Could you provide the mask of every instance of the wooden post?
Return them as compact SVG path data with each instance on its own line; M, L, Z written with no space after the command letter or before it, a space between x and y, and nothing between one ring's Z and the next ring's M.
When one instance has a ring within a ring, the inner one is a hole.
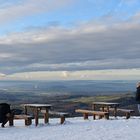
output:
M96 105L94 103L92 106L93 111L94 110L96 110Z
M104 117L101 115L99 115L99 119L102 119Z
M26 120L25 118L25 125L29 126L30 125L32 124L32 119L31 118L27 118Z
M24 110L25 108L25 113L27 116L27 107L25 105Z
M63 124L65 120L65 117L63 116L61 116L60 120L60 124Z
M88 113L84 113L83 116L84 116L84 120L88 119Z
M128 111L126 114L126 119L129 119L130 117L130 113Z
M102 111L104 112L104 107L102 107Z
M117 107L114 107L114 116L117 117Z
M49 116L48 109L46 109L44 115L44 123L48 123L49 121Z
M96 105L94 103L92 106L93 111L94 110L96 110ZM94 121L96 118L95 113L93 116Z
M99 119L102 119L104 117L101 115L99 115ZM105 109L104 106L102 106L102 110L104 113Z
M104 115L105 119L109 120L109 113Z
M8 118L9 120L9 126L13 126L14 124L14 116L12 115Z
M9 126L13 126L14 124L13 120L14 121L15 120L11 119L9 121Z
M94 121L96 119L96 115L94 113L93 117Z
M35 116L34 114L35 117L35 124L37 127L38 123L38 108L35 108L34 111Z
M109 106L107 106L107 112L109 112Z

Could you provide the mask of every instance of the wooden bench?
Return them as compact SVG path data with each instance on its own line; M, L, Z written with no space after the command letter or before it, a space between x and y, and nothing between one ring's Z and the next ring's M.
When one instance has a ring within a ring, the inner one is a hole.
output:
M94 115L93 116L94 121L96 118L96 116L99 116L99 118L106 117L104 118L109 119L109 113L108 112L98 111L88 110L80 109L76 109L75 112L80 113L82 113L84 117L84 119L88 119L88 115L90 114Z
M135 112L134 110L127 109L117 108L117 112L120 112L125 113L126 117L126 119L129 119L131 115L131 114ZM109 108L109 111L114 111L114 109L113 108ZM106 108L105 109L106 111Z
M69 113L62 112L50 111L49 109L49 115L56 116L56 117L60 117L60 124L63 124L65 122L65 118L69 116ZM46 110L41 110L41 113L45 114L46 112Z
M12 118L9 122L9 125L12 126L15 124L13 123L15 119L24 119L25 121L25 125L28 126L32 124L32 119L35 117L28 115L14 115L13 120Z

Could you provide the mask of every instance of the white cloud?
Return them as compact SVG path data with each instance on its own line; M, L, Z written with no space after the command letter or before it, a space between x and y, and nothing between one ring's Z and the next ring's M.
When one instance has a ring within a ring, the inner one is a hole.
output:
M92 21L76 26L72 28L64 28L60 26L47 28L38 28L32 31L31 30L23 32L16 33L12 33L4 37L0 37L0 51L5 54L10 54L10 60L0 60L0 71L8 73L18 72L33 71L44 71L48 70L57 71L65 71L88 70L116 69L125 69L140 68L140 54L139 56L140 48L140 43L139 39L140 33L140 25L137 21L136 23L131 19L130 21L113 23L111 25L104 22L96 23Z
M121 0L122 2L126 4L131 6L138 3L140 1L138 0Z
M140 69L125 69L115 70L109 69L111 70L95 70L77 71L72 72L70 71L46 71L42 72L40 71L36 72L32 72L16 73L11 75L7 75L5 78L5 79L12 80L139 80L140 73Z
M9 58L9 59L13 57L15 55L12 53L1 53L0 51L0 59L4 59Z
M59 2L56 0L22 0L19 2L15 2L13 1L14 4L6 2L6 5L2 8L0 8L0 22L1 20L0 24L5 23L3 24L7 23L11 22L9 21L17 20L23 17L32 15L44 12L48 12L54 10L55 10L64 6L65 5L70 4L70 2L74 1L72 0L59 0Z
M0 78L2 78L6 77L6 74L2 73L0 73Z

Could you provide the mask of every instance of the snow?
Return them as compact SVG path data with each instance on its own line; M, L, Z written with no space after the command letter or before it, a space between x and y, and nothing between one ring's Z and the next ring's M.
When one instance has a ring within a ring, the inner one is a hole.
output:
M0 128L0 140L140 140L140 117L132 117L126 121L125 117L119 117L115 118L113 117L109 120L102 119L98 120L93 120L92 117L89 117L89 120L85 120L84 121L82 117L77 117L73 118L66 118L66 121L64 125L59 124L60 119L50 119L50 123L48 124L44 124L42 119L39 120L39 125L36 127L34 124L34 120L32 125L30 126L25 126L23 120L15 120L15 126L13 127L9 127L7 123L5 128Z

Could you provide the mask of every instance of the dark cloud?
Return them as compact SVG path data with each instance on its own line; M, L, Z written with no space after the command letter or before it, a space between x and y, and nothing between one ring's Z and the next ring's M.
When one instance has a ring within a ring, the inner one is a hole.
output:
M21 33L16 33L0 39L0 52L11 54L11 56L0 60L0 71L4 73L21 72L25 71L29 71L63 70L86 70L109 69L119 69L140 68L140 54L139 56L140 48L140 43L139 39L140 33L140 25L136 24L129 22L131 23L122 23L110 26L97 26L91 23L90 26L88 24L86 25L71 29L65 29L61 27L51 27L48 29L38 31Z

